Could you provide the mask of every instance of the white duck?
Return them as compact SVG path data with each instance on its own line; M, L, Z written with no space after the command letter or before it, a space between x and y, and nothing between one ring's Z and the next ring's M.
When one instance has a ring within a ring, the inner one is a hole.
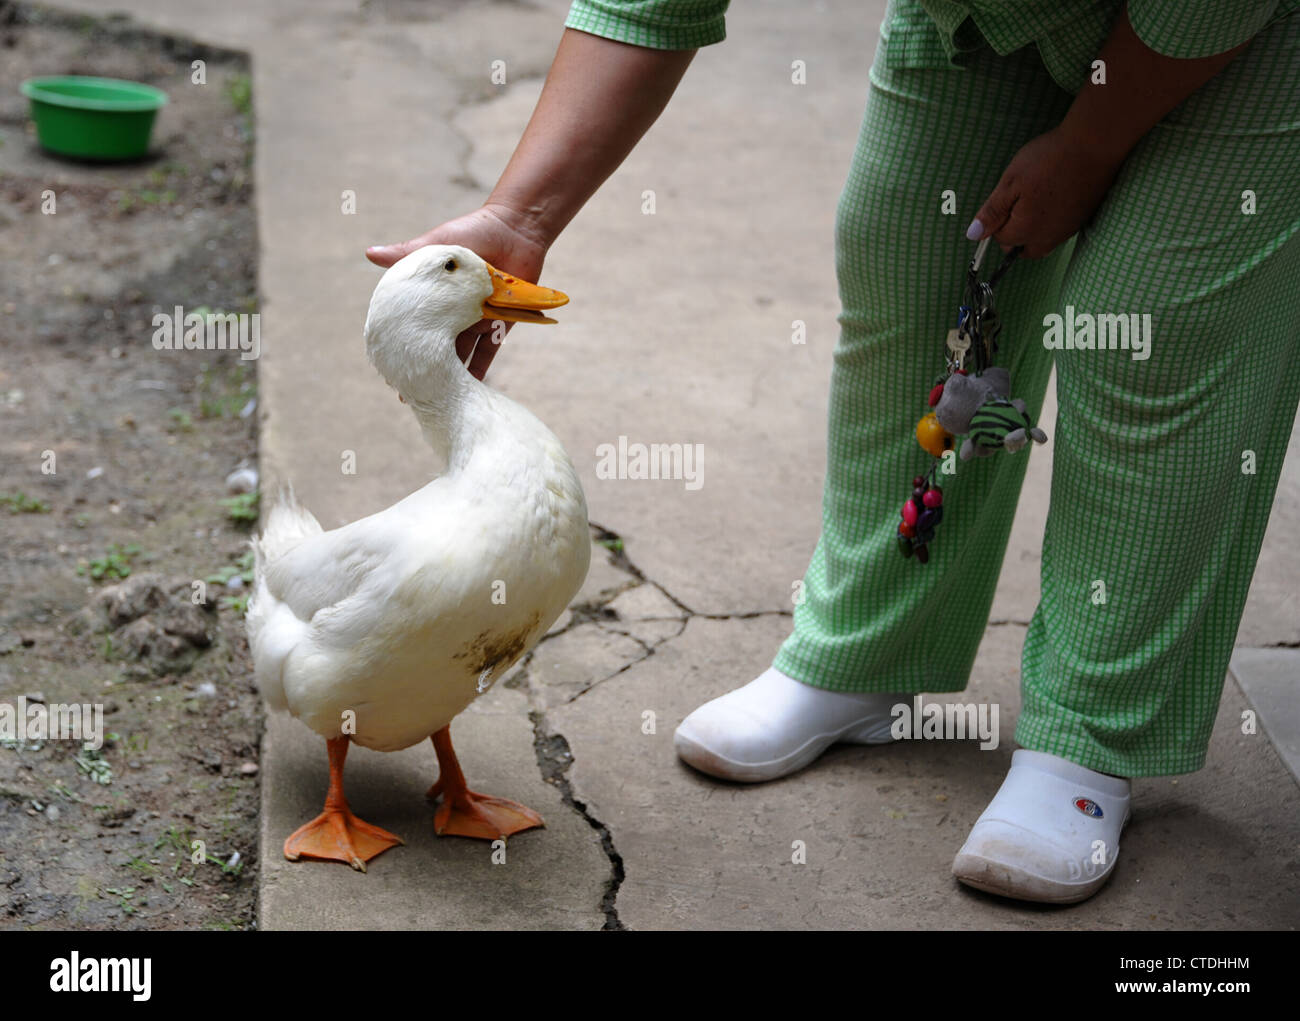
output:
M536 311L566 304L566 295L505 275L462 246L427 246L388 268L372 295L365 331L369 359L415 413L430 444L447 459L446 473L382 512L327 532L290 494L272 509L256 543L257 578L246 621L259 687L272 708L285 708L327 740L331 779L323 813L285 840L285 856L343 861L357 868L401 839L352 815L343 794L342 776L349 740L378 751L396 751L431 737L441 772L429 795L443 797L435 817L435 832L493 839L543 824L537 813L517 803L469 791L450 742L449 722L542 638L579 589L588 571L590 544L584 495L573 465L556 437L527 410L472 377L455 354L455 337L481 319L554 323Z

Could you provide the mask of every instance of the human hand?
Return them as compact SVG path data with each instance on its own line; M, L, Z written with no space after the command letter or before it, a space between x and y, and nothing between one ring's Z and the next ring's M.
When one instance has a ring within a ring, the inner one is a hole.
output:
M1029 141L1017 152L967 230L967 238L975 241L991 234L1004 250L1022 245L1027 258L1043 258L1076 233L1088 221L1106 195L1123 161L1123 155L1101 149L1060 126Z
M535 283L541 272L548 245L541 239L520 226L512 212L502 207L487 204L479 209L444 223L409 241L393 244L372 246L366 250L366 257L376 265L387 267L419 248L432 244L453 244L469 248L501 271ZM498 349L500 343L491 339L492 321L483 320L458 335L456 343L457 354L473 376L482 380ZM507 332L514 324L504 323Z

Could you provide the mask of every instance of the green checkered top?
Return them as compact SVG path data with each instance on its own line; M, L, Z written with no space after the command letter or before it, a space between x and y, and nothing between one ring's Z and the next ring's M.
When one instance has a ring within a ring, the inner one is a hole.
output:
M899 4L900 26L908 34L907 45L922 66L933 66L933 57L951 63L961 53L987 44L1004 56L1031 43L1036 44L1048 72L1066 91L1077 92L1087 80L1091 65L1124 5L1122 0L969 0L910 0ZM1215 55L1249 40L1273 20L1300 9L1300 0L1128 0L1129 17L1139 38L1154 51L1170 57L1188 59Z
M888 59L890 66L933 67L960 63L961 54L988 45L1003 56L1032 43L1036 45L1047 69L1062 88L1077 93L1084 81L1125 0L898 0L885 27L893 43ZM1300 10L1300 0L1128 0L1129 16L1138 35L1151 49L1170 57L1189 59L1220 53L1250 39L1272 21ZM692 49L724 40L727 0L574 0L565 26L608 38L656 49Z
M724 15L730 0L574 0L565 23L567 27L618 41L655 49L675 50L692 49L722 41L725 37Z

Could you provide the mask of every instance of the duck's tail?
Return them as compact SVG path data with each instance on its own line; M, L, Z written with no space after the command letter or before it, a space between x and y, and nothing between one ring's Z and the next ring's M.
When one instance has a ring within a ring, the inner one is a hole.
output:
M317 519L298 502L291 485L281 489L277 501L269 512L261 532L251 540L255 561L254 587L247 605L245 622L252 652L257 683L272 708L285 708L282 675L284 659L297 639L297 627L286 627L292 622L292 613L287 606L281 607L269 590L266 577L266 567L307 539L324 531Z
M258 566L282 556L305 539L323 531L315 516L298 502L290 484L280 490L278 499L267 516L265 524L260 534L253 539L253 546Z

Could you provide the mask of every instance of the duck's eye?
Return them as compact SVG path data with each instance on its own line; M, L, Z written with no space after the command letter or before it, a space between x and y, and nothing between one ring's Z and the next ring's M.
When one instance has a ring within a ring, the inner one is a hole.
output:
M458 264L454 258L449 258L444 264L444 269L449 272L458 269Z

